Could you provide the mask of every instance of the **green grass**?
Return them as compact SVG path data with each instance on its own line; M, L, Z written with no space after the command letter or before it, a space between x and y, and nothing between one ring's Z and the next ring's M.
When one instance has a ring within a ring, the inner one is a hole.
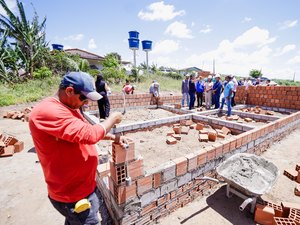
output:
M136 86L136 91L139 92L144 92L148 93L149 92L149 88L153 80L155 80L160 84L160 88L161 92L176 92L180 93L181 91L181 80L176 80L169 77L158 75L152 74L150 75L145 77L142 82L136 82L138 83L132 82L132 84ZM120 84L111 84L109 85L113 93L120 93L122 89L124 83Z
M34 80L30 80L26 82L17 84L11 85L0 84L0 107L5 106L25 103L37 101L47 96L51 96L55 94L58 88L61 79L58 75L41 80L38 79ZM160 89L162 93L170 92L175 93L181 93L181 80L176 80L166 76L159 75L153 74L144 77L142 82L131 83L136 86L136 91L139 92L149 93L149 88L153 80L155 80L160 83ZM290 80L273 80L280 85L295 86L300 86L300 81L294 82ZM124 83L124 82L118 84L109 84L113 94L121 93L122 87Z
M46 78L42 80L30 80L26 82L17 84L11 85L0 84L0 106L5 106L24 103L33 102L41 99L44 97L53 95L57 90L61 78L55 76L50 78Z

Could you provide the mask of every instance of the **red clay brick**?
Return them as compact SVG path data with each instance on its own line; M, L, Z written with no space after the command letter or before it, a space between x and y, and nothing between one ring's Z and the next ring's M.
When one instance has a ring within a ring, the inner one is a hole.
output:
M181 128L182 130L181 126L176 126L172 128L174 129L172 130L176 133L174 134L181 134Z
M126 185L121 186L117 186L112 179L109 179L109 185L111 192L115 199L117 203L118 204L122 204L135 197L136 197L136 182L131 182L133 183L129 186L124 186Z
M209 131L208 133L208 137L209 141L211 141L215 142L217 138L217 132L215 131Z
M200 166L206 163L207 161L207 153L205 149L200 149L202 150L198 150L195 154L197 155L197 165Z
M216 158L216 151L215 147L211 146L207 147L205 149L207 152L207 161L208 161L212 160Z
M177 140L181 140L181 136L178 134L174 134L170 136L174 138Z
M222 129L220 130L222 130L224 135L229 135L227 134L231 133L231 130L226 127L222 127Z
M24 149L24 142L23 141L19 141L14 144L15 150L14 148L15 153L20 152Z
M144 175L143 160L144 159L140 158L136 160L128 163L128 174L132 179L133 180L134 180L139 177Z
M151 189L152 187L152 175L148 175L150 176L143 177L138 179L137 182L137 194L140 195L145 192Z
M223 144L219 143L215 143L213 146L215 149L216 154L216 158L217 158L223 155Z
M275 212L273 208L268 206L257 204L256 207L255 213L255 217L254 219L256 223L267 225L272 225L274 220Z
M273 225L296 225L296 223L292 220L288 218L276 217L274 217Z
M196 130L203 130L204 126L205 125L201 123L197 123L196 128Z
M160 186L161 184L161 173L160 172L158 173L153 174L153 187L156 188Z
M199 137L199 141L202 142L208 142L209 138L208 139L208 134L200 134Z
M128 148L126 149L122 148L124 147L119 144L114 142L112 144L112 158L114 163L118 164L123 163L126 161L130 161L134 159L135 157L135 150L134 143L132 140L128 140Z
M187 171L187 158L183 157L181 157L171 160L176 163L176 176L179 176L185 174Z
M166 139L166 143L170 145L176 144L177 142L177 140L173 137L169 137Z
M13 145L9 145L9 146L3 148L4 152L4 153L1 154L0 157L4 157L13 156L14 152L14 146Z
M188 166L187 167L188 172L189 172L197 168L197 155L193 154L195 153L191 153L185 156L186 157L188 161L187 162Z
M291 208L293 208L299 210L300 210L300 205L296 203L286 202L281 202L282 212L283 210L282 217L288 218L287 217L289 216Z
M291 169L285 169L283 173L283 175L287 176L287 177L293 181L296 181L298 174L299 173L295 170Z
M289 216L288 218L293 220L297 225L300 225L300 210L294 209L292 208L290 211Z
M224 154L230 151L230 141L228 140L224 140L220 142L223 146L223 153L221 154Z

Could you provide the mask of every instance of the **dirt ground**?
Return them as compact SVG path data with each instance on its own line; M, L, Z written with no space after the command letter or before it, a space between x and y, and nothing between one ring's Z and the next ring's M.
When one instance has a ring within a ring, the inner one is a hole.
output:
M0 201L1 205L0 216L0 225L31 225L35 224L52 225L64 224L64 219L51 205L47 197L47 191L43 176L42 170L35 152L27 123L18 120L4 119L0 118L0 131L16 136L20 140L24 141L25 145L25 149L11 157L0 158L0 169L1 173L0 186ZM222 187L212 190L211 195L200 198L175 212L160 221L160 224L184 224L188 225L197 224L236 224L241 225L254 224L252 216L247 209L245 212L239 212L238 207L241 204L242 200L236 197L229 200L225 197L225 189ZM300 127L283 140L273 145L263 156L277 165L280 171L280 176L277 182L269 193L263 196L266 199L272 200L273 202L288 201L300 203L300 197L297 197L292 193L296 183L291 181L282 175L284 168L293 168L297 162L299 164L300 153L298 146L300 134ZM24 105L0 108L0 116L4 111L24 109Z
M146 109L131 110L127 110L125 114L124 113L123 118L120 124L123 125L131 123L141 122L144 121L156 119L168 117L176 115L177 114L161 109L150 109L144 108Z

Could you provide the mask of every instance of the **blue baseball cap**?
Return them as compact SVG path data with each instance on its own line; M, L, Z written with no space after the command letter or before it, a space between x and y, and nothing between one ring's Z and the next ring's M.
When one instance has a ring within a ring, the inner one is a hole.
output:
M94 80L92 76L87 73L83 72L70 72L65 75L64 76L61 82L61 85L65 87L69 87L68 86L72 87L77 91L81 93L89 99L93 101L97 101L103 97L96 91L94 84Z

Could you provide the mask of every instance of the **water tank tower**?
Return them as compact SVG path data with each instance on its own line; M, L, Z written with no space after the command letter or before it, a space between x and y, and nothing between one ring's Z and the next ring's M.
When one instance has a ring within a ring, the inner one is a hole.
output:
M136 68L136 50L140 49L139 48L139 32L135 31L129 31L129 40L128 38L129 45L129 49L133 50L134 62L134 68Z
M146 58L147 72L148 70L148 52L152 50L152 41L148 40L143 40L142 43L143 51L147 52L146 53Z

